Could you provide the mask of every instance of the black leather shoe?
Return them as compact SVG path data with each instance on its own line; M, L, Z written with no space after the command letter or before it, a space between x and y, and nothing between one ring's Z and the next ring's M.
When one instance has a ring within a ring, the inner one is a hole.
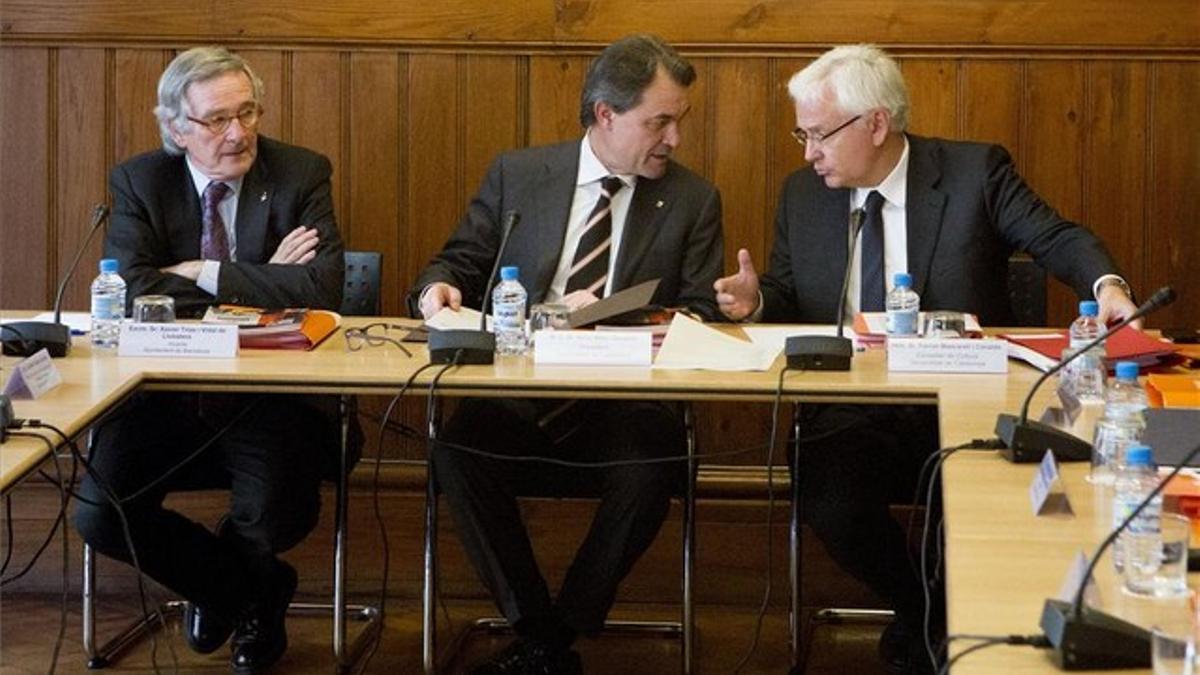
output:
M525 639L517 639L486 661L473 667L470 675L582 675L582 664L580 655L572 649L556 648L543 642Z
M244 612L233 635L231 664L234 675L252 675L262 672L276 663L286 650L287 640L285 625L285 614L297 587L297 573L288 563L279 562L273 586Z
M204 610L196 604L190 602L185 604L183 615L183 630L185 641L194 652L201 654L209 654L221 647L229 639L234 627L233 623L210 612Z

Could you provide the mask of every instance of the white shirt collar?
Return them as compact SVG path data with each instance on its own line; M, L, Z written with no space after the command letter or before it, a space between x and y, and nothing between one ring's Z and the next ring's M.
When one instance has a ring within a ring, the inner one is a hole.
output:
M214 180L206 175L194 164L189 156L185 155L185 161L192 178L199 197L203 200L204 189ZM244 175L235 179L221 181L231 188L231 194L235 195L239 194L244 180Z
M620 178L626 187L632 187L636 185L637 178L636 174L613 174L595 154L591 146L590 131L584 137L581 143L579 166L577 177L577 187L599 181L610 175L615 175Z
M907 178L909 159L909 143L906 135L903 136L904 146L901 156L891 171L878 186L857 188L854 195L854 207L861 207L871 191L878 191L888 202L902 208L906 206L907 186Z

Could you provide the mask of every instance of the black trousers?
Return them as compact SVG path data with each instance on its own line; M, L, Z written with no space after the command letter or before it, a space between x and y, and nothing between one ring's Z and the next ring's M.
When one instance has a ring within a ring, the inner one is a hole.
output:
M275 554L295 546L316 526L320 505L321 455L337 449L324 447L330 436L324 419L294 396L260 396L217 394L145 393L137 395L98 428L89 459L102 484L125 501L123 508L140 568L145 574L208 611L232 620L276 570ZM81 486L81 495L94 504L80 501L75 512L75 525L85 541L102 554L131 563L121 518L90 473ZM217 533L162 505L165 497L177 490L230 488L229 511ZM228 424L213 444L190 461L183 461Z
M936 409L925 406L830 405L809 405L801 408L799 465L804 518L835 561L844 570L863 583L896 611L899 620L917 628L923 619L924 593L922 581L910 562L909 545L905 531L889 514L890 503L912 503L921 465L939 447ZM935 621L941 614L942 598L933 598ZM932 507L940 510L940 496Z
M573 469L536 462L517 462L476 456L453 446L465 446L507 456L529 455L581 462L654 458L686 454L682 417L677 407L659 402L578 401L566 412L547 420L564 401L469 399L462 401L448 423L432 458L436 479L446 497L467 554L507 621L521 632L522 625L543 625L547 621L561 621L580 635L599 632L615 598L619 584L654 539L668 511L670 497L682 485L687 463L671 462L600 469ZM601 500L588 532L554 600L539 569L517 503L516 496L597 496Z

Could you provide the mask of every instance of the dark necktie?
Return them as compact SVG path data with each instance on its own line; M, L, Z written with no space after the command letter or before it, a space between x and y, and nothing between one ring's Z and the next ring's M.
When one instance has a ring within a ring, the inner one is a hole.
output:
M213 181L204 189L203 196L201 254L203 260L226 261L230 260L230 249L225 224L217 206L229 191L228 185L218 181Z
M871 191L865 202L865 216L862 232L861 276L860 297L860 312L879 312L885 309L884 235L883 231L882 208L885 200L878 191Z
M612 229L611 199L623 186L622 181L613 175L602 179L600 196L586 223L569 271L566 293L581 289L590 291L597 297L603 297L608 274L611 247Z

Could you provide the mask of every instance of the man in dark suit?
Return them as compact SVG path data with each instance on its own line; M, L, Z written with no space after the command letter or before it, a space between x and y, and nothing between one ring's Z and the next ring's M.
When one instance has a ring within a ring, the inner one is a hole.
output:
M590 67L582 96L581 121L587 132L581 141L504 153L494 162L454 235L415 282L409 305L428 319L443 308L479 303L498 247L502 214L514 209L522 216L501 259L504 265L517 265L530 302L563 302L575 308L642 281L660 279L653 303L687 307L708 319L718 316L710 289L720 272L722 249L720 194L711 184L669 159L680 138L679 123L689 110L687 91L695 76L693 67L657 37L635 35L610 45ZM506 649L475 669L476 673L581 673L580 656L569 647L577 635L600 631L622 579L653 540L667 512L668 501L682 474L679 463L631 464L603 470L564 470L549 465L500 461L471 454L473 448L509 455L533 455L582 463L660 458L685 454L684 432L678 407L664 402L464 400L448 424L432 460L468 555L519 637ZM554 600L537 566L514 496L538 491L544 485L602 498L592 526Z
M1129 291L1102 243L1088 230L1061 217L1025 184L1000 146L917 137L906 133L908 106L906 89L896 63L879 49L857 44L832 50L795 75L788 84L796 109L796 136L810 165L787 178L777 211L775 235L768 273L759 279L747 250L738 251L739 272L714 284L721 312L733 320L809 323L834 323L850 245L851 210L863 208L866 215L851 264L845 312L881 311L895 272L910 273L923 310L955 310L977 314L984 325L1006 325L1012 321L1007 292L1006 262L1013 250L1023 250L1084 298L1098 298L1103 320L1124 318L1135 310ZM904 533L888 514L888 502L912 499L918 467L938 445L937 424L931 411L917 408L828 405L805 407L799 466L806 520L840 566L865 583L896 610L897 619L885 633L880 648L886 662L898 670L928 667L921 632L924 609L922 582L911 572ZM935 624L942 609L932 608Z
M300 542L316 525L320 506L319 483L341 444L335 401L327 397L148 393L138 395L98 426L75 523L87 543L106 555L131 562L131 545L141 571L189 600L183 631L190 647L205 654L219 648L233 633L231 665L235 673L256 673L274 664L286 648L284 613L297 585L296 571L275 556ZM225 302L257 306L339 308L344 274L343 250L332 208L329 160L315 153L257 136L263 85L241 58L221 48L196 48L178 55L160 78L157 109L164 149L136 157L114 168L110 180L114 213L104 252L119 261L129 300L146 293L173 296L179 316L199 317L208 305ZM162 505L171 490L230 487L229 510L214 532ZM121 500L130 531L127 542L120 515L110 500Z

